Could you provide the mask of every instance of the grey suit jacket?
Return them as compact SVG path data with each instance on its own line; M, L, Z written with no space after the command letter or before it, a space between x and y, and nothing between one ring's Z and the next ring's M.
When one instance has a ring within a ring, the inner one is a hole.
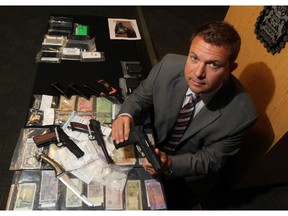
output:
M221 88L196 116L191 123L183 136L175 153L172 157L172 168L173 176L178 177L185 177L186 181L192 180L196 176L204 176L211 173L217 172L223 165L227 157L229 157L237 153L242 139L247 130L257 119L257 113L253 103L249 95L237 79L232 74ZM187 56L172 54L167 54L150 72L148 76L133 93L128 98L122 105L120 113L129 113L133 116L140 115L151 105L153 105L154 111L154 125L156 132L155 136L157 145L161 147L167 140L172 130L178 114L181 108L188 86L184 77L184 69Z

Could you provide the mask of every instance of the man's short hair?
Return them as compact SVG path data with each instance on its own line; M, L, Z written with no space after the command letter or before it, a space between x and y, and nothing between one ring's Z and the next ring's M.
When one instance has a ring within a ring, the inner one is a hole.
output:
M205 24L196 30L193 34L191 38L191 43L195 37L199 36L203 37L204 41L207 43L218 46L227 46L230 48L230 52L229 57L230 62L234 62L236 59L239 53L241 44L241 39L238 33L232 25L224 21L213 21Z

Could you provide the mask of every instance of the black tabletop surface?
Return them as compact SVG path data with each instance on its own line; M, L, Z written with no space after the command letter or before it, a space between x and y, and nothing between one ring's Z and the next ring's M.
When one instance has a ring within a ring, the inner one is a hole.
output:
M68 16L73 17L74 23L78 23L88 26L88 34L92 39L94 36L97 51L104 53L105 61L99 62L83 62L72 60L63 60L59 63L46 63L42 62L38 63L37 73L33 90L33 94L38 94L59 95L51 86L52 82L56 81L65 86L72 82L77 82L75 83L92 85L99 79L103 79L115 88L119 88L119 78L123 77L122 67L120 61L139 61L142 68L142 77L145 78L148 74L151 68L151 64L149 60L145 44L143 39L139 40L110 40L108 24L108 17L75 16Z

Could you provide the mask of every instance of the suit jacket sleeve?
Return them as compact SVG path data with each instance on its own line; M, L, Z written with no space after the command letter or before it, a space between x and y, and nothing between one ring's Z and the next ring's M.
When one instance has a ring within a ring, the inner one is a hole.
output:
M171 113L171 109L167 111L167 108L170 108L172 104L178 103L179 105L182 103L185 92L188 87L184 79L180 78L179 75L180 73L183 78L184 73L183 70L185 63L186 57L174 54L167 54L160 62L153 67L148 76L145 80L141 82L139 86L133 92L125 101L122 105L119 114L124 113L128 113L134 118L135 116L143 114L149 106L153 105L155 110L156 125L157 123L156 129L160 124L163 125L167 124L166 119L168 113L171 117L171 114L177 114L179 111L179 107L175 110L173 107L173 112ZM162 137L163 136L167 135L162 132L160 132ZM175 93L176 91L181 97L176 96ZM162 122L157 122L160 120ZM164 118L164 122L162 121Z

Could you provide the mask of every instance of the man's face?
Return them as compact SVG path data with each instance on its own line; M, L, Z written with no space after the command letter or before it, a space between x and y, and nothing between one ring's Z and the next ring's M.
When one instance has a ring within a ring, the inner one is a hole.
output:
M237 67L236 63L230 64L228 57L229 51L229 47L225 46L217 46L207 43L203 40L201 36L196 36L193 40L191 45L185 67L185 78L191 90L196 93L203 93L212 91L220 87L223 82L230 73Z

